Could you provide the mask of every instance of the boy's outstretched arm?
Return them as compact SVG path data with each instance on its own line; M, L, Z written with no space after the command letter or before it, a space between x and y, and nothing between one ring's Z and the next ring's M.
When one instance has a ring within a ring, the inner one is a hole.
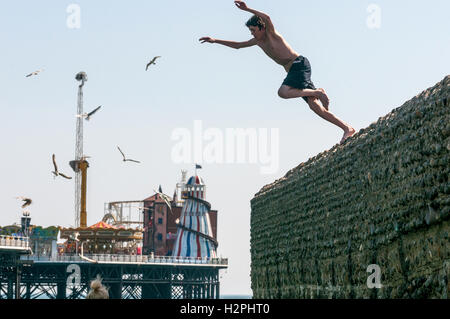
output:
M238 49L252 46L256 44L256 39L253 38L247 41L241 42L232 41L215 39L210 37L203 37L198 40L202 43L206 42L211 43L216 43L230 47L236 49Z
M248 7L247 6L244 1L237 0L233 2L235 3L235 5L240 9L254 14L262 19L265 24L265 27L267 31L271 31L272 32L274 31L274 27L272 22L269 16L266 14L262 12L252 9Z

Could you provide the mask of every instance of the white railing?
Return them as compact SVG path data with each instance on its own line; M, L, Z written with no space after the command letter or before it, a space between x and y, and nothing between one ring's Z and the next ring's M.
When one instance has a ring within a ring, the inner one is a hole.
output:
M158 256L136 255L114 254L84 254L85 260L78 255L63 254L65 255L51 256L40 256L34 255L25 257L24 259L36 261L68 262L73 261L83 261L90 260L98 262L115 263L136 263L159 264L194 264L217 265L228 265L228 258L206 258L184 257Z
M0 246L6 247L17 248L23 248L28 249L29 247L29 238L27 237L12 236L8 236L0 235Z

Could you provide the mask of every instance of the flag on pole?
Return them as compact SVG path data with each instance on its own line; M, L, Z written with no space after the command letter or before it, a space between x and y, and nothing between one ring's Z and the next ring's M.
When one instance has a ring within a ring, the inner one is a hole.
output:
M196 164L195 168L198 169L202 169L202 166L198 164Z

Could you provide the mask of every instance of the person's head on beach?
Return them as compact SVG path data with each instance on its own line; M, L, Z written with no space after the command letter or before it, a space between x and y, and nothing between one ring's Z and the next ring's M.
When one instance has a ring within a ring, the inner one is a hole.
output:
M86 299L109 299L109 294L107 288L102 284L102 280L98 274L96 278L96 279L92 281L90 285L91 289L87 296L86 295Z

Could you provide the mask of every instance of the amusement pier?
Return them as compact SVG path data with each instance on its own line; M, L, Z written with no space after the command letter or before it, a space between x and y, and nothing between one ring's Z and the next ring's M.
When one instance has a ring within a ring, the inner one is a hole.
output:
M76 143L75 159L69 163L75 173L75 227L66 228L53 226L47 228L31 225L31 214L24 209L20 224L0 227L0 299L84 299L89 292L91 281L100 275L103 284L108 288L110 299L214 299L220 297L219 271L228 268L228 260L217 256L217 213L206 200L206 185L197 172L199 165L195 166L195 174L187 179L187 171L183 170L172 197L165 194L161 187L150 196L141 200L118 201L105 204L103 219L92 225L87 225L86 199L88 162L83 152L83 87L87 79L86 73L81 72L76 75L76 80L81 82L78 89Z

